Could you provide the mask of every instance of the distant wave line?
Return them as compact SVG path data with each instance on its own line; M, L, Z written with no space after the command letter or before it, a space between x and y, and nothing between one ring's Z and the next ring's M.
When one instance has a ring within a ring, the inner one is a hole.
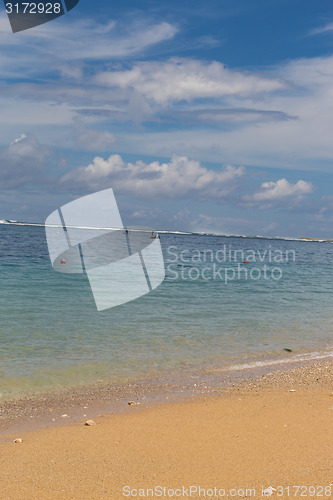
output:
M231 238L256 239L292 241L304 242L329 243L333 243L333 239L327 239L300 237L265 236L261 235L238 235L218 233L196 232L162 230L154 229L154 233L165 234L185 235L192 236L207 236ZM138 228L124 227L120 228L108 227L70 226L65 226L68 228L95 230L110 230L119 231L126 230L134 232L152 232L153 228ZM48 227L61 228L64 226L58 225L46 225L43 223L34 223L6 220L0 220L0 225L30 226L35 227Z

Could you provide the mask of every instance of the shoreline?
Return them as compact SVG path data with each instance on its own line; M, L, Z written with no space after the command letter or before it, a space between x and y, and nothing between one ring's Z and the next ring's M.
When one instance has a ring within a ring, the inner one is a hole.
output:
M268 375L282 377L296 369L308 369L319 364L331 361L333 366L333 354L331 350L299 354L284 358L259 358L248 362L242 361L227 367L218 365L203 369L189 369L182 372L170 374L163 373L158 376L129 380L117 383L111 382L78 386L55 391L50 391L1 401L0 408L0 443L3 433L24 432L47 427L61 426L101 415L126 413L129 409L130 404L142 408L173 402L180 402L204 396L227 391L236 387L249 386L258 382Z
M187 489L187 494L177 495L187 499L190 485L207 491L217 487L221 493L207 494L205 498L261 498L268 496L284 498L295 497L294 485L303 486L303 496L316 496L331 497L333 493L332 475L333 413L333 362L321 360L281 371L275 370L252 379L235 382L228 387L224 386L211 393L202 393L166 404L161 400L154 404L128 406L120 413L95 416L95 425L88 427L84 425L85 418L80 418L68 425L67 419L62 419L63 426L41 428L20 434L12 432L2 435L0 460L2 475L2 494L5 498L19 500L42 498L62 500L69 499L132 498L140 496L150 498L158 485L166 489L161 498L176 498L175 490ZM190 497L202 498L196 490ZM23 441L17 444L12 441L19 436ZM330 488L331 495L320 494ZM237 489L237 494L230 494L231 489Z

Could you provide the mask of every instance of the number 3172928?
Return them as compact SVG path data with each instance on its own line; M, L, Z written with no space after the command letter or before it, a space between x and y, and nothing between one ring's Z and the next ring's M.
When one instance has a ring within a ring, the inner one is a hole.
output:
M17 13L18 14L60 14L61 12L61 4L59 3L28 3L23 2L21 3L7 3L5 4L7 14Z

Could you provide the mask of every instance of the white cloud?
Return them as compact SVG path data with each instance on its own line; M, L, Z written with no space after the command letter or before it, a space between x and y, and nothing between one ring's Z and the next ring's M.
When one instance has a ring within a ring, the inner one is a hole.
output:
M33 186L37 184L42 184L45 180L45 165L51 153L48 147L39 143L39 142L34 136L22 134L19 138L17 138L7 147L0 148L0 164L1 168L0 187L7 189L14 189L20 187Z
M30 62L35 61L43 55L56 62L61 61L101 60L111 58L133 56L159 43L174 37L178 31L177 27L167 22L153 23L143 19L139 19L123 24L114 20L104 24L98 23L90 19L83 19L75 21L62 19L62 23L48 23L37 27L32 30L23 31L19 36L13 36L9 28L8 19L4 16L0 16L0 33L2 37L0 45L7 48L7 53L13 47L28 46L36 51L24 50L21 55L18 49L15 53L17 57L14 66L26 59Z
M146 52L161 43L171 39L177 34L177 27L167 22L152 22L143 18L133 19L123 23L114 21L102 24L90 19L75 20L62 18L60 23L54 21L20 33L16 36L11 33L7 16L1 15L0 20L0 79L26 82L39 81L39 88L49 88L52 100L51 88L54 87L53 96L57 101L59 94L59 89L57 76L58 72L62 80L74 80L82 87L88 83L83 70L90 66L88 74L92 73L91 66L95 64L138 56L142 57ZM37 99L32 91L31 98ZM49 83L52 76L53 85Z
M208 99L201 106L198 101L189 105L169 103L170 116L175 117L179 109L179 122L183 125L179 130L168 127L167 131L160 127L155 131L145 131L144 141L141 132L132 132L122 136L122 143L126 145L127 151L158 156L167 156L173 153L189 155L201 160L214 162L223 160L224 163L239 164L290 169L314 170L319 169L331 170L333 154L332 130L333 126L333 57L296 60L276 67L272 74L277 76L277 81L284 80L288 83L283 91L244 96L236 95L225 96L218 100L211 100L210 107L217 106L232 110L240 109L255 110L261 113L261 119L254 121L247 120L247 114L240 113L244 119L237 125L234 112L228 117L233 119L229 127L206 127L204 121L207 117L205 111ZM189 111L194 114L192 122L188 125ZM157 117L157 111L152 107L153 112ZM208 118L213 122L213 115ZM256 118L253 112L251 118Z
M153 61L140 62L133 65L132 69L102 72L96 75L94 81L99 85L113 88L126 89L131 89L143 96L148 100L160 104L165 104L171 101L191 100L201 98L215 98L225 96L237 95L242 97L279 90L286 87L282 80L265 77L260 75L230 70L218 61L208 62L190 59L173 58L165 62Z
M161 163L157 161L146 163L139 161L135 163L125 163L120 155L111 155L107 160L100 157L95 157L92 163L85 167L81 167L63 176L60 182L64 185L81 188L100 189L109 185L119 192L146 199L194 197L200 199L212 198L220 200L229 195L232 190L234 182L244 174L244 167L225 166L219 170L206 169L198 162L184 157L174 156L169 163Z
M74 133L77 146L84 150L90 151L101 152L110 150L111 145L115 142L115 137L112 133L105 131L101 131L90 129L85 128L83 122L80 120L76 120L77 125Z
M311 30L309 34L311 35L324 34L322 33L332 32L333 30L333 23L329 23L324 26Z
M284 177L276 182L272 181L262 183L260 188L254 193L250 195L244 195L242 200L250 202L273 202L282 201L289 198L300 200L313 191L314 187L312 183L303 180L299 180L294 184L290 183Z
M16 138L10 143L10 147L11 146L22 141L27 138L26 134L21 134L21 136L17 138Z
M176 59L133 62L134 57L143 58L160 43L175 38L178 28L165 22L131 21L127 26L113 22L103 25L88 20L53 22L15 36L6 31L9 25L7 17L0 16L0 59L1 77L8 80L8 85L3 85L0 100L0 134L3 141L21 133L22 126L36 135L44 142L73 147L68 138L73 138L73 117L78 113L86 112L84 119L90 130L102 130L96 144L101 152L107 150L115 134L114 148L120 153L130 153L164 157L174 154L190 156L203 161L296 169L331 169L333 154L332 130L333 126L333 57L305 58L288 62L260 71L243 71L231 69L219 62L188 59ZM87 137L87 143L92 144L95 138ZM82 147L84 141L77 140L76 146ZM85 51L81 50L82 39L85 40ZM329 31L332 24L320 29ZM101 64L110 69L101 71Z
M147 22L135 23L129 27L120 26L114 22L104 25L98 25L91 22L78 23L74 28L74 35L71 31L68 47L68 51L65 55L64 59L79 60L92 58L101 60L111 58L126 57L140 53L150 47L174 37L178 31L176 27L166 22L155 24L148 24ZM85 43L85 49L82 51L82 39Z

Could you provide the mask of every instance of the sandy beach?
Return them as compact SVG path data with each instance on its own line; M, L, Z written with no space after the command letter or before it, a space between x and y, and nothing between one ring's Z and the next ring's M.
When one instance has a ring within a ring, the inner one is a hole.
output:
M246 383L223 388L208 395L202 395L180 402L142 407L136 404L129 406L124 414L99 415L94 418L95 425L86 426L84 417L71 424L26 432L2 433L0 466L1 474L1 499L93 499L110 498L115 499L140 497L153 498L261 498L269 496L282 498L311 497L331 497L333 462L332 456L333 434L333 364L329 362L318 362L284 372L267 374ZM23 439L19 444L12 441L16 438Z

